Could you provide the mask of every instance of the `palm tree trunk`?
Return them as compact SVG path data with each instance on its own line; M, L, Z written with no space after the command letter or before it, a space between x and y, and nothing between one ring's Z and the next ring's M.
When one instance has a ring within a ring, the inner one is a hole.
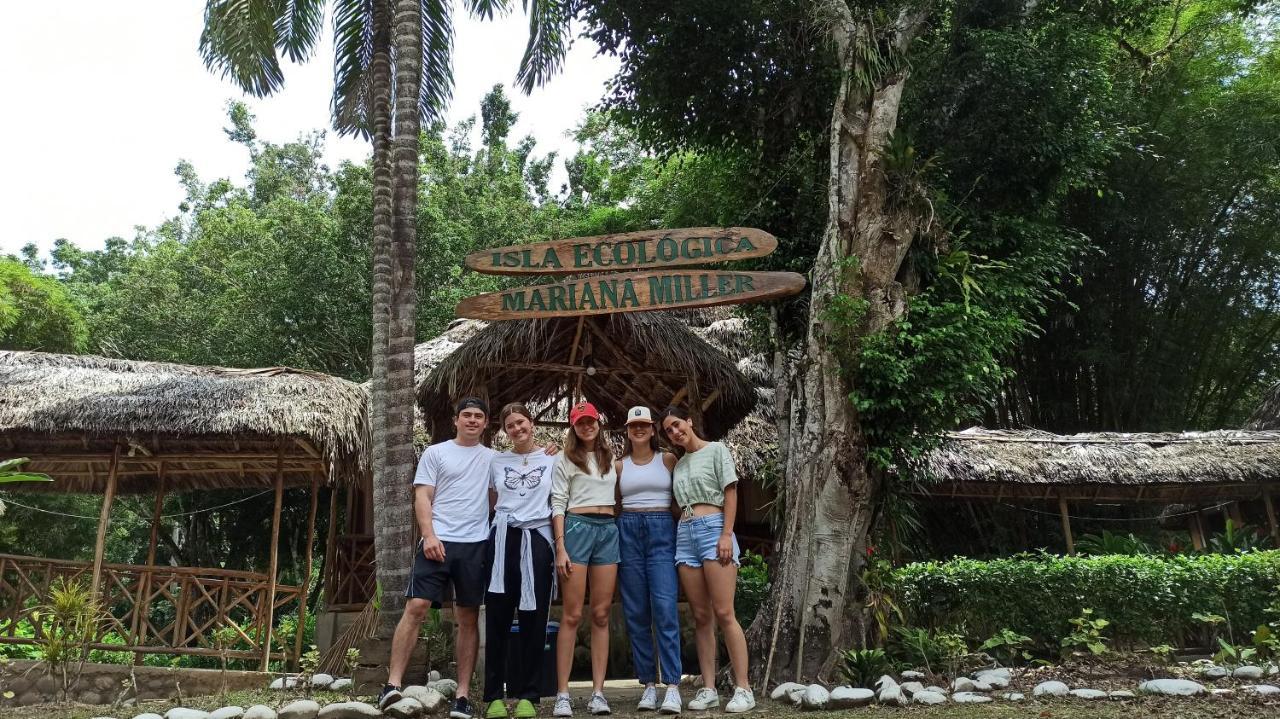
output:
M374 512L377 582L382 589L380 635L385 629L387 637L404 603L403 592L407 582L411 541L403 508L407 487L398 485L395 477L388 470L388 398L387 387L392 291L392 240L393 188L391 148L391 33L392 15L391 0L375 0L373 7L372 109L373 171L373 248L372 255L373 329L371 399L372 464L374 501L379 511Z

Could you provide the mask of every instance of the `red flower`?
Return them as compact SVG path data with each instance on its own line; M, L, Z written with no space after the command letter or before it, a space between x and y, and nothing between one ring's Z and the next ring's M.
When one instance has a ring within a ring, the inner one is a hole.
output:
M874 555L876 551L875 545L868 545L866 549L866 554L869 558Z
M1170 553L1178 553L1181 551L1181 547L1176 541L1170 543L1167 548Z

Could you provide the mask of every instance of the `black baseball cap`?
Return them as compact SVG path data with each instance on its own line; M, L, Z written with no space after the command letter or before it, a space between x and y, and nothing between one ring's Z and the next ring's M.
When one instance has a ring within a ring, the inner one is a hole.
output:
M467 397L460 400L455 407L455 416L459 415L463 411L467 409L478 409L488 416L489 412L487 404L481 399L477 397Z

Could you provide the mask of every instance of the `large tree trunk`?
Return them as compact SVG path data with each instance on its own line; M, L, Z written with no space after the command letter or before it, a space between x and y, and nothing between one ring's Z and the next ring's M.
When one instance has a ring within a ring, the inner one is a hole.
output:
M374 502L378 510L374 514L377 582L383 590L378 635L389 637L404 603L403 593L410 568L412 509L407 506L406 489L388 470L388 398L387 387L392 286L392 236L393 190L391 148L391 33L392 15L391 0L375 0L373 7L372 111L373 169L373 213L372 282L373 328L371 399L372 466Z
M866 436L849 394L854 390L850 361L864 336L883 330L906 313L906 292L897 278L917 224L909 210L891 204L881 156L894 131L907 74L905 63L885 57L889 70L880 74L865 61L872 52L900 58L923 24L923 12L902 12L893 27L874 30L863 21L855 22L843 0L828 0L822 8L841 59L842 79L833 108L830 145L829 219L812 272L810 315L800 357L790 377L777 388L789 398L778 417L785 464L785 520L770 596L749 633L756 684L785 680L828 679L841 651L862 643L863 632L858 580L880 483L879 474L868 467Z

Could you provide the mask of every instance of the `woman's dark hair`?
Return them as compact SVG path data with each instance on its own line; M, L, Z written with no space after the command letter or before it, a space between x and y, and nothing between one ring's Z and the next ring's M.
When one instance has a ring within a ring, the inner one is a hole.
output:
M654 423L649 423L652 430L648 444L655 455L660 455L662 450L658 438L660 431L660 427ZM629 429L630 425L626 425L624 433L624 448L621 457L624 458L632 455L633 451L633 445L630 438Z
M572 425L566 432L564 453L567 459L584 471L588 472L588 453L586 447L577 435L575 429ZM612 469L613 453L603 434L603 427L599 427L594 443L594 450L592 454L595 458L596 467L602 477Z

